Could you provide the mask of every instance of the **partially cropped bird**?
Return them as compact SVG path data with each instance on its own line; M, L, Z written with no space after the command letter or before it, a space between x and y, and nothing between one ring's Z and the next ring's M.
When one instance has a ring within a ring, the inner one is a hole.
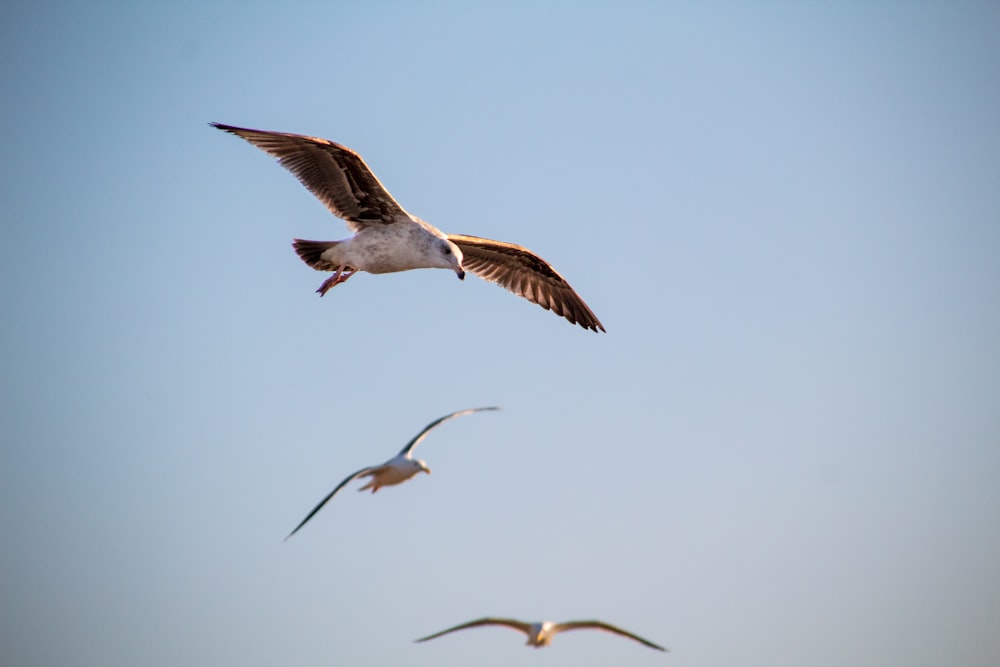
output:
M276 158L335 215L345 220L354 236L340 241L314 241L295 239L292 246L302 260L316 270L335 272L316 290L322 295L359 271L380 274L422 268L444 268L454 271L461 280L467 270L589 330L606 331L600 321L564 278L548 263L528 249L514 244L466 235L447 234L408 212L389 194L357 152L325 139L295 134L251 129L213 123L214 127L240 137Z

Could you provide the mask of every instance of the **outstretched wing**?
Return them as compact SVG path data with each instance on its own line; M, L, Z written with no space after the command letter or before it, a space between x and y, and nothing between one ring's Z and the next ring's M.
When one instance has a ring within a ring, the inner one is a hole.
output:
M335 215L345 220L352 231L357 232L367 224L384 224L413 219L387 191L360 156L351 149L325 139L301 135L243 128L211 122L212 126L240 137L276 158Z
M452 632L468 628L489 625L498 625L508 627L522 632L528 634L530 630L531 624L513 619L490 617L486 617L462 624L453 627L419 639L414 642L421 642L436 638Z
M594 331L605 331L602 324L582 299L562 276L547 262L526 248L513 244L465 235L449 234L447 238L460 247L463 253L463 268L488 281L496 283L515 294L565 318L570 322Z
M554 633L571 630L586 629L597 629L609 632L632 639L654 649L662 651L667 651L667 649L641 637L616 626L597 620L582 620L554 624L552 631Z
M446 415L435 420L430 423L401 449L399 453L400 456L408 456L412 449L423 440L430 431L447 420L476 412L492 410L498 410L498 407L482 407L480 408L466 409Z
M286 541L300 529L330 500L346 485L353 480L374 470L380 466L371 466L362 469L350 475L341 482L321 501L315 506L312 510L285 539Z

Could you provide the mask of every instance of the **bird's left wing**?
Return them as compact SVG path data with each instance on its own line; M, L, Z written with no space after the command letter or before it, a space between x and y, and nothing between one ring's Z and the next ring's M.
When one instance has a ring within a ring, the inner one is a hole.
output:
M597 629L609 632L632 639L654 649L666 652L667 649L641 637L616 626L597 620L584 620L582 621L573 621L554 624L553 629L554 633L558 632L581 629Z
M482 407L478 408L468 409L457 411L439 418L430 423L420 432L405 445L399 453L400 456L405 456L409 454L413 448L423 440L430 431L447 420L476 412L494 410L499 410L499 407Z
M564 278L547 262L526 248L513 244L465 235L449 234L448 238L463 251L463 268L488 281L496 283L515 294L565 318L572 323L597 332L605 330L598 318Z

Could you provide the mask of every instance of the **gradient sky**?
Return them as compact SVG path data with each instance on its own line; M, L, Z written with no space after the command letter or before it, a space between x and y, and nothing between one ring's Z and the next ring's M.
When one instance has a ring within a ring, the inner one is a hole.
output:
M21 667L430 665L983 666L1000 664L1000 25L1000 6L992 3L325 2L11 3L0 4L3 151L0 155L0 438L0 663ZM291 238L341 239L347 229L266 154L207 125L211 121L327 137L358 150L404 207L442 229L524 244L555 264L603 321L608 334L588 333L484 281L432 270L356 278L320 299L314 292L324 277L298 261ZM443 424L415 451L434 471L372 496L345 490L290 541L281 540L344 475L389 457L430 420L454 410L487 404L503 408ZM666 655L602 633L570 633L537 653L508 629L477 629L414 645L415 638L485 614L544 619L602 618L670 647Z

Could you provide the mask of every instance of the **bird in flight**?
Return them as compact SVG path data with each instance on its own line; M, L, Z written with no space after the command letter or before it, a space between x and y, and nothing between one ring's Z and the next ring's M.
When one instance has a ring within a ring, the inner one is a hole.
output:
M536 622L525 622L514 619L491 617L476 619L416 640L416 642L424 642L458 630L482 626L495 625L511 628L524 633L527 637L526 645L538 648L549 645L556 634L565 631L587 629L595 629L613 633L633 640L660 651L668 651L665 648L616 626L597 620L582 620L554 623L550 621Z
M606 331L600 321L564 278L547 262L526 248L514 244L466 235L446 234L405 210L383 186L358 153L344 146L325 139L295 134L251 129L213 123L214 127L240 137L276 158L335 215L343 219L354 236L340 241L315 241L295 239L292 246L303 261L315 270L335 272L317 290L321 296L359 271L380 274L422 268L442 268L452 270L462 280L467 270L589 330Z
M412 451L426 436L431 430L448 420L476 412L498 410L498 407L483 407L457 411L436 419L426 426L404 446L396 456L381 464L364 468L350 475L342 481L322 500L312 510L285 539L289 538L305 525L310 519L348 483L357 478L366 477L372 478L358 491L370 490L374 493L384 486L396 485L408 480L420 472L431 473L425 461L412 459Z

